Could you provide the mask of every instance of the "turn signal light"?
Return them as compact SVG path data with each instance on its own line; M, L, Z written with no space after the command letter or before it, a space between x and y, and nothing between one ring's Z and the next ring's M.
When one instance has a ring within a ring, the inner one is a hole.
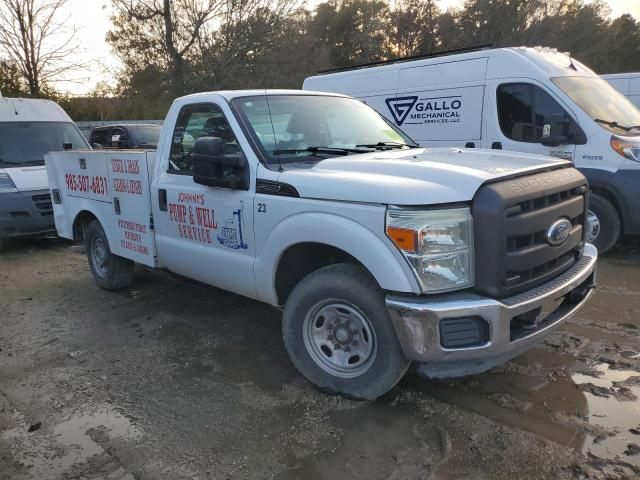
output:
M411 252L415 252L417 248L417 232L412 229L398 227L388 226L386 232L388 236L394 243L397 247L404 251Z

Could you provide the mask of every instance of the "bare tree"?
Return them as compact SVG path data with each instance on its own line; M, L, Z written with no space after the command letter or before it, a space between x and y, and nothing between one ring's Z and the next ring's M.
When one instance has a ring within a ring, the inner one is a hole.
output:
M166 57L171 76L171 89L173 94L182 94L185 89L185 76L187 59L194 54L191 50L197 47L196 42L200 39L208 23L225 8L229 0L112 0L117 13L112 19L115 27L106 38L118 54L121 47L123 57L145 49L148 55L155 53ZM149 57L150 63L156 63Z
M69 0L0 0L0 46L11 61L16 65L28 88L29 94L39 97L50 82L61 79L80 65L71 61L78 46L75 27L67 27L59 24L55 21Z

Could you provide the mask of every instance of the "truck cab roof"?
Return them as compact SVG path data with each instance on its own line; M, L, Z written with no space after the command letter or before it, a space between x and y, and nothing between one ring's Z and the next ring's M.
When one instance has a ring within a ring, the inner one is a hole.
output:
M335 93L317 91L313 91L294 89L249 89L245 90L228 90L203 92L187 95L176 99L176 101L188 100L192 101L195 99L209 97L212 95L220 96L229 101L236 98L245 97L271 95L308 95L331 96L346 96L341 94Z

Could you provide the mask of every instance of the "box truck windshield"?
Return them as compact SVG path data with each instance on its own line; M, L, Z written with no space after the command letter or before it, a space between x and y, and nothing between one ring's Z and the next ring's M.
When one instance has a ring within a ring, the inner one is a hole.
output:
M63 149L65 144L70 144L72 148L87 148L86 141L73 123L57 122L0 122L0 168L31 165L44 165L44 154L51 151L58 151Z
M608 131L617 135L638 135L640 127L640 111L624 96L603 79L595 77L586 77L564 76L550 79L583 110L595 121Z

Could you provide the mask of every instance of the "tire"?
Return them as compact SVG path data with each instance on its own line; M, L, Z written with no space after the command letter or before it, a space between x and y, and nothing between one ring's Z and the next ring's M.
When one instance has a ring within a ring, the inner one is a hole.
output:
M599 253L604 253L613 247L617 242L620 236L621 230L621 222L615 207L604 197L600 195L592 193L589 198L589 206L587 224L587 241L594 244L598 249Z
M342 263L324 267L308 275L294 288L285 305L283 319L283 336L286 349L292 362L301 374L322 391L360 400L372 400L389 391L404 375L410 364L403 353L385 305L384 293L375 280L368 272L358 265Z
M91 271L96 282L101 288L111 291L126 288L132 284L134 272L134 262L111 253L106 235L100 223L96 219L89 224L85 234L86 251Z

